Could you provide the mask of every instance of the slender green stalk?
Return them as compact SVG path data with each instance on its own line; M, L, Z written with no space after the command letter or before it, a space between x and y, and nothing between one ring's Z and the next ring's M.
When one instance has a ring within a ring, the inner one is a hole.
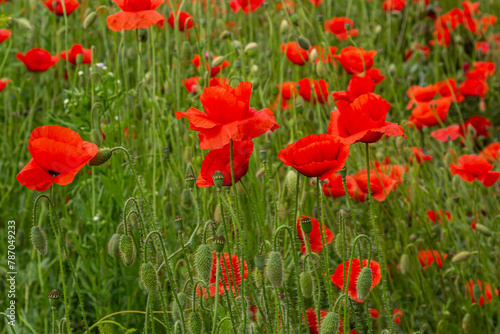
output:
M216 275L215 292L216 290L215 297L215 301L213 318L212 323L213 325L211 333L216 334L217 317L218 309L219 291L218 291L220 276L220 257L221 255L218 251L216 255L217 256L216 265Z

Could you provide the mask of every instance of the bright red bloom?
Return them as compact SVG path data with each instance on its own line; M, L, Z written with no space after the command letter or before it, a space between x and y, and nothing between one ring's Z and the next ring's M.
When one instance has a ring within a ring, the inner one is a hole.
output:
M243 141L250 140L261 135L269 130L273 131L279 127L276 122L273 112L269 109L265 108L259 111L249 107L252 85L250 82L241 82L236 89L224 84L218 86L206 88L201 95L200 100L206 112L203 112L194 108L190 108L187 112L176 112L177 119L187 117L189 121L191 130L200 131L198 135L201 141L200 146L203 149L217 149L229 144L231 140L236 141Z
M348 83L347 92L356 98L362 95L374 92L376 84L370 77L366 76L358 76L354 75Z
M182 80L182 82L189 93L196 93L198 88L199 88L198 81L199 83L200 76L195 76L197 77L193 77Z
M429 127L438 125L445 121L448 115L449 109L451 105L451 100L448 98L438 98L440 99L433 100L429 102L418 103L416 107L412 111L412 115L409 120L415 125L417 129L421 129L425 126Z
M39 48L35 48L30 50L26 54L18 53L16 54L16 58L22 62L23 62L27 69L32 72L43 72L47 70L51 67L55 65L59 60L59 56L53 56L47 51L43 49Z
M500 160L500 142L496 142L488 145L481 151L481 156L487 160L491 162L495 162ZM1 87L0 90L1 92Z
M206 298L215 296L217 289L219 295L224 294L225 290L232 291L235 295L239 294L239 286L241 285L242 277L240 262L237 255L231 255L231 258L228 253L220 254L220 271L222 276L219 282L219 287L214 286L216 282L217 260L216 252L213 252L213 259L209 284L209 294L206 293L206 289L202 288L198 285L196 292L198 295L202 295ZM246 261L244 261L243 279L248 278L248 270ZM231 271L231 263L232 265L233 271ZM234 274L234 281L233 278L233 272ZM227 267L228 271L225 271Z
M2 92L5 88L11 81L12 80L5 80L5 81L0 79L0 92Z
M145 29L157 24L164 25L165 18L162 15L155 11L165 0L112 0L122 11L118 12L107 17L108 28L114 31L141 29Z
M377 320L380 315L377 309L371 308L373 309L369 309L369 313L372 318Z
M308 218L312 220L312 230L309 236L309 243L311 251L315 253L319 253L323 249L322 240L322 229L318 220L311 217L303 216L297 220L296 228L299 239L302 241L301 250L303 254L306 254L306 246L304 243L301 227L301 219ZM330 244L333 240L334 236L330 229L325 226L325 235L326 241L325 239L326 244Z
M466 73L467 78L469 79L473 79L488 80L495 72L495 63L483 61L478 61L474 63L474 68Z
M375 168L378 172L386 175L389 176L397 181L397 185L402 183L402 177L403 175L406 171L406 166L398 165L394 164L390 164L390 159L386 157L381 163L377 161L375 161Z
M193 17L189 14L187 12L181 11L180 14L176 13L176 15L178 14L179 15L178 20L178 27L179 31L183 32L193 27L194 25ZM169 25L173 28L174 28L174 13L172 10L171 13L167 21ZM186 23L187 20L187 25Z
M458 90L457 85L455 79L447 79L442 81L441 81L436 84L439 90L439 94L443 97L449 97L454 102L463 102L464 98L464 96L462 96Z
M487 82L481 79L466 79L465 81L460 84L459 89L460 93L464 96L477 96L483 98L485 97L489 90L489 87Z
M11 37L11 30L5 29L0 29L0 43L2 43L6 40Z
M336 101L338 109L331 112L331 117L328 129L328 134L344 138L350 145L357 142L370 143L378 142L384 134L389 137L394 136L401 136L405 137L403 128L395 123L386 122L387 113L390 107L390 103L383 99L378 95L372 93L368 93L357 98L354 102L350 103L343 101Z
M231 9L235 12L239 11L240 7L244 13L248 14L253 12L257 10L264 2L264 0L233 0L229 2Z
M331 19L324 22L324 28L327 33L334 34L338 39L342 41L346 40L350 37L354 37L358 35L358 29L351 29L355 26L352 20L346 17L336 17ZM348 33L346 29L346 24L348 24L350 28Z
M216 76L220 71L230 65L229 61L225 60L224 60L220 66L210 68L210 72L211 76L212 77ZM201 60L199 55L195 54L192 60L191 61L196 68L197 68L200 66L201 62ZM207 63L207 68L209 68L210 64ZM214 56L213 59L214 59L218 56Z
M69 51L69 58L68 60L71 64L76 65L77 63L77 56L80 54L84 55L83 56L82 64L91 64L92 50L90 49L83 49L82 45L78 44L74 44L70 50ZM62 51L59 55L62 59L67 60L67 56L66 58L67 51Z
M64 14L63 1L67 16L74 12L80 5L81 4L74 0L45 0L46 1L42 1L42 2L50 11L54 13L58 16L64 16Z
M309 328L310 334L319 334L320 332L320 328L318 324L316 310L315 308L308 308L306 310L307 324ZM324 310L320 310L320 321L322 322L323 320L329 312ZM343 323L342 319L339 319L339 330L337 334L343 334ZM302 318L304 318L303 315Z
M495 167L484 158L480 156L474 155L463 155L458 158L458 164L450 164L450 170L453 175L459 175L464 181L468 182L472 182L477 178L485 187L489 187L497 182L500 176L500 172L490 171Z
M430 221L431 221L434 223L438 223L444 220L444 219L446 216L448 220L451 221L451 213L447 211L438 210L440 211L427 210L427 215Z
M436 250L423 250L425 251L420 251L418 255L418 259L422 268L429 267L430 267L435 261L439 269L442 267L443 263L442 261L446 259L448 255L444 253L441 253Z
M393 312L393 314L394 322L398 325L402 324L401 323L401 321L400 317L403 316L403 312L400 310L396 308L395 308Z
M214 77L209 80L209 87L213 87L221 85L227 85L229 84L229 80L226 78L222 78Z
M231 186L232 184L230 154L230 143L221 148L211 150L205 157L201 165L201 171L196 183L199 188L209 187L214 185L213 179L213 175L216 171L220 171L224 176L223 186ZM233 145L233 162L234 178L236 183L247 173L249 165L249 160L253 150L253 142L249 139L248 141L234 142Z
M321 79L317 80L312 80L308 78L304 78L298 81L298 85L300 86L299 91L300 96L306 101L311 102L314 104L318 103L323 104L327 104L328 100L328 84L325 80ZM313 92L312 85L314 88L314 94Z
M460 129L459 125L454 124L449 126L448 127L437 130L431 132L431 136L436 139L442 142L455 141L453 140L457 139L460 133Z
M406 1L404 0L387 0L383 2L383 7L385 12L401 12L404 8L406 5Z
M424 153L422 148L420 147L412 147L411 150L415 158L415 160L418 164L422 164L425 161L430 161L434 158L432 156L426 155ZM410 157L410 162L413 162L413 158Z
M481 295L479 299L479 305L482 306L486 303L487 304L492 301L492 297L493 297L491 285L489 283L483 284L482 280L477 280L477 285L478 285L481 292ZM472 303L476 303L476 301L474 297L474 288L476 284L475 284L473 280L471 280L467 283L468 295L470 296ZM495 289L496 295L498 295L498 291L499 290ZM484 285L484 290L483 288Z
M315 61L314 63L317 64L320 60L324 63L331 63L336 64L333 58L333 55L337 52L338 48L334 46L329 46L327 49L327 54L325 57L325 47L319 45L311 46L309 50L309 56L313 50L317 50L318 57Z
M289 145L280 151L278 157L285 165L292 167L307 177L319 177L322 181L344 167L346 161L349 154L349 145L342 139L337 137L321 134L323 135L309 135Z
M490 46L488 42L483 41L480 41L476 42L476 49L478 53L487 54L488 54L490 50Z
M410 99L407 106L407 109L412 109L414 102L418 103L429 102L435 97L438 92L438 85L429 85L424 87L418 86L412 86L407 90L407 94Z
M280 97L280 93L281 91L281 96L282 108L283 110L287 109L288 106L286 101L294 98L297 97L298 93L296 86L297 84L294 82L283 82L283 84L278 84L277 86L279 91L276 97L276 101L273 102L273 106L271 106L272 109L276 108L276 105Z
M308 54L308 50L304 50L299 46L298 42L290 42L286 43L281 44L281 50L292 63L302 66L303 65L307 62L309 58Z
M339 55L332 56L339 61L347 73L352 74L359 74L370 69L374 64L373 58L378 52L373 50L369 51L366 51L361 48L358 48L351 46L342 49Z
M322 189L326 197L331 197L336 198L340 197L345 196L345 192L341 176L338 174L333 174L325 180L328 181L323 185ZM353 176L347 175L346 178L346 185L348 193L351 197L354 196L355 189L358 187L355 179Z
M481 116L472 116L463 123L463 125L459 128L461 136L465 137L465 131L467 131L471 128L474 130L472 134L476 137L481 137L488 138L490 135L490 131L492 124L490 120L485 117Z
M366 71L366 76L371 78L374 83L378 84L384 81L385 79L385 75L382 74L379 68L371 68L367 70Z
M32 158L23 168L16 177L19 182L31 190L35 190L42 192L50 188L53 183L64 185L70 184L80 169L84 167L86 163L94 157L98 149L96 145L82 140L78 133L66 128L58 126L43 126L35 129L31 134L29 141L29 151L32 156Z
M362 303L363 301L358 299L357 294L357 281L359 276L361 272L360 260L356 258L352 260L351 272L348 281L348 294L350 298L357 302ZM350 260L338 265L334 273L331 277L333 284L343 291L344 289L344 271L348 274ZM370 290L371 290L377 285L378 285L381 279L381 275L380 266L378 262L371 260L369 267L371 268L372 272L373 281ZM364 259L362 261L363 267L368 267L368 260Z
M372 194L372 198L380 202L384 201L392 190L394 189L398 181L392 177L385 174L380 173L375 170L370 170L370 186ZM367 170L362 170L357 173L355 177L356 183L358 187L356 188L354 198L359 201L363 202L365 199L368 192L368 181Z

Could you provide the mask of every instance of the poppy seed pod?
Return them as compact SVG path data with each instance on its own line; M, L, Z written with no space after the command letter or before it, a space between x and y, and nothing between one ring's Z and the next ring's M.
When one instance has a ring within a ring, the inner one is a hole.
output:
M222 252L223 249L226 241L225 237L221 234L216 234L213 238L212 243L213 241L213 246L215 251L218 253Z
M125 266L131 266L134 264L136 257L137 253L135 244L132 237L129 235L123 235L120 239L119 249L120 251L120 256Z
M409 272L409 265L410 267L409 261L409 257L406 253L402 255L400 261L400 269L402 274L405 275Z
M60 304L60 299L61 295L58 290L55 289L51 291L50 292L48 295L49 301L52 308L58 308L58 307Z
M191 334L201 334L203 331L203 320L201 316L198 312L195 311L190 314L188 321L188 324L190 331Z
M298 39L298 43L301 48L307 51L311 48L311 44L308 39L302 36L299 36Z
M184 61L190 61L193 57L191 45L188 41L184 41L182 44L181 49L181 56Z
M290 16L290 20L292 24L297 25L299 21L299 15L296 13L295 13Z
M214 68L220 66L225 61L225 57L221 56L216 56L213 60L211 64L211 68Z
M209 284L213 258L212 251L208 245L203 244L198 247L195 256L195 265L199 276L205 283Z
M339 174L342 178L345 178L347 174L347 170L346 167L342 167L344 168L340 169Z
M41 255L46 255L48 251L48 242L47 237L44 230L39 226L33 226L31 229L31 237L30 237L33 248Z
M301 227L303 232L307 234L310 234L312 231L313 226L312 219L308 217L305 217L301 219Z
M110 238L107 245L107 250L109 255L114 258L114 257L118 256L119 252L119 246L121 235L117 233L114 233Z
M191 188L194 186L196 180L193 174L190 173L185 176L186 187Z
M257 268L261 271L263 271L265 266L265 256L266 255L258 253L254 258L254 261Z
M156 292L158 285L158 276L157 272L155 268L150 262L147 262L142 264L140 272L140 278L142 282L146 288L149 293L153 293Z
M95 156L88 163L89 166L93 167L100 166L107 162L112 156L113 155L112 150L106 147L102 147L100 148L99 148Z
M223 184L224 180L224 176L221 171L215 171L215 172L212 177L214 184L217 188L221 188Z
M95 22L97 18L97 14L95 11L91 11L85 18L83 24L83 28L85 29L89 29Z
M455 264L464 262L468 260L472 255L470 252L466 251L463 251L458 253L452 257L451 262Z
M297 181L297 173L293 170L289 170L286 175L286 185L288 189L288 190L291 194L295 194L296 193Z
M493 234L491 230L487 227L486 226L479 223L476 223L475 226L477 231L478 231L484 235L487 236L491 236Z
M305 298L311 298L313 294L313 282L311 274L308 272L302 272L300 275L300 281L301 289L302 293Z
M370 267L367 267L363 268L358 278L357 285L357 296L359 300L365 300L368 295L371 289L371 288L373 281L373 276L372 271Z
M176 216L173 221L173 225L176 230L180 232L181 230L182 232L183 224L183 218L179 216Z
M267 267L267 277L270 282L274 287L279 288L282 286L284 279L284 270L282 257L279 252L274 251L269 253Z
M325 316L325 317L321 325L320 334L337 334L339 330L339 327L340 319L337 313L331 312Z

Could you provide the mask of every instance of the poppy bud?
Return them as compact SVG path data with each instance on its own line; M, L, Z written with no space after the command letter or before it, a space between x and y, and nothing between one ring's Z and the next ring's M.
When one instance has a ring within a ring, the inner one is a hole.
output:
M469 313L467 313L462 320L462 327L464 331L464 332L468 332L469 329L471 324L471 317Z
M290 27L290 26L287 20L282 20L280 24L280 26L279 30L281 34L285 34L289 31Z
M112 150L106 147L102 147L100 148L99 148L96 154L88 163L89 166L93 167L100 166L107 162L112 156L113 155Z
M203 321L201 316L198 312L194 311L190 314L188 321L189 329L190 329L190 333L195 334L201 334L203 331Z
M180 232L181 230L182 232L183 224L183 218L179 216L176 216L173 221L173 225L176 230Z
M90 137L91 139L90 141L98 146L100 146L102 143L102 135L99 131L98 129L92 129L90 133Z
M317 63L315 67L317 75L320 77L324 77L326 75L326 71L324 63L321 61ZM314 87L313 88L314 90Z
M313 293L313 282L311 274L308 272L302 272L300 275L300 282L302 295L306 298L308 298L312 297Z
M286 185L288 189L288 190L291 194L295 194L297 185L297 173L293 170L289 170L286 175Z
M179 301L180 307L177 303L175 299L173 300L172 305L172 309L173 317L176 321L181 319L181 315L180 312L183 312L186 305L187 300L187 296L184 292L180 292L176 295Z
M233 48L237 50L241 49L242 47L242 45L240 41L236 39L234 39L231 43Z
M212 241L213 243L214 250L218 253L222 252L223 249L226 241L225 237L221 234L216 234L213 239Z
M312 228L313 226L311 218L307 217L305 217L301 219L301 228L304 233L308 234L312 232Z
M135 244L134 243L133 238L129 235L123 235L120 239L119 249L120 251L120 256L125 266L132 266L135 261L137 253Z
M468 260L473 255L469 252L467 251L463 251L458 253L452 257L451 262L455 264L464 262Z
M258 46L258 44L254 42L250 42L252 43L249 43L245 46L244 51L246 53L250 51L255 50Z
M226 39L230 37L231 37L232 33L230 31L226 30L224 30L224 32L223 30L219 36L219 39L224 40L222 39Z
M489 228L484 225L480 224L481 223L476 223L475 226L477 231L478 231L484 235L487 236L491 236L493 233Z
M382 30L382 29L381 25L376 25L378 26L375 26L374 32L375 34L379 34Z
M86 29L90 28L95 22L97 18L97 14L95 11L91 11L85 18L83 24L83 28Z
M372 271L370 267L367 267L363 268L358 278L357 285L357 296L359 300L365 300L368 295L370 291L372 283L373 283L373 276Z
M109 255L114 258L115 257L119 254L119 246L121 235L117 233L114 233L109 240L107 246L107 250Z
M409 257L407 254L403 254L401 257L400 262L400 269L402 274L405 275L408 273L409 269Z
M208 245L203 244L198 247L195 256L195 266L197 270L199 276L205 283L209 284L213 258L212 251Z
M254 261L256 266L259 270L263 271L265 266L265 255L259 253L254 257Z
M60 304L60 299L61 295L58 291L58 290L55 289L51 291L50 292L48 295L49 301L52 308L58 308L58 307Z
M320 334L337 334L339 330L340 319L337 313L331 312L325 316L325 317L322 323L321 322L321 327Z
M182 44L181 49L181 56L184 61L189 61L193 58L191 45L188 41L184 41Z
M340 258L343 258L344 247L345 245L345 250L346 254L349 254L350 252L350 246L346 241L345 243L343 237L339 234L334 240L335 251Z
M284 278L284 272L283 261L280 253L275 251L269 253L268 261L267 266L267 276L270 282L274 287L279 288L282 286Z
M259 150L259 154L260 158L262 161L266 161L267 159L267 149L263 147L262 146Z
M34 249L41 255L46 255L48 251L48 242L47 237L44 230L39 226L33 226L31 229L31 242Z
M214 184L217 188L221 188L223 184L224 180L224 175L219 171L215 171L215 172L212 177Z
M225 57L221 56L218 56L214 58L211 64L211 67L214 68L220 66L225 61Z
M190 191L188 190L190 189L183 189L183 191L181 197L181 202L184 207L190 208L193 204L193 199Z
M299 36L298 39L298 43L301 48L307 51L311 48L311 44L309 40L306 38L302 36Z
M299 21L299 17L297 13L295 13L291 15L290 18L291 23L296 25L296 23L297 25Z
M156 292L158 285L158 276L155 267L149 262L147 262L142 264L140 272L140 278L142 282L146 288L149 293L153 293Z

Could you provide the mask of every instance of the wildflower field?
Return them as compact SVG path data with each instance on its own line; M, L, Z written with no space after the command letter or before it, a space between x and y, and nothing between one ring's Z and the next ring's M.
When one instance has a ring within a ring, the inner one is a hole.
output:
M0 0L0 334L77 333L306 333L310 334L365 333L453 333L500 334L500 71L500 1L407 0Z

